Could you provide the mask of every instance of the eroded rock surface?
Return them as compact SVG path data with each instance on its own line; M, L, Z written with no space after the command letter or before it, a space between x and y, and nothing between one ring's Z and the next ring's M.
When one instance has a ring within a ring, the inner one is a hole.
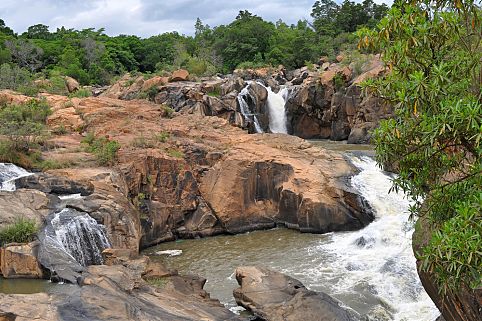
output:
M122 265L108 266L91 266L84 274L79 287L75 287L66 295L45 294L21 295L10 295L0 294L0 316L7 316L17 321L37 320L41 321L72 320L84 321L99 320L131 320L158 321L173 320L192 321L207 320L211 321L236 320L243 320L228 310L216 300L210 299L208 294L202 289L205 281L194 277L184 277L172 274L146 282L142 277L150 264L148 258L141 258L136 260L128 261Z
M28 244L10 244L4 247L0 248L0 271L4 278L43 278L44 273L42 268L37 260L38 242L33 242Z
M332 321L356 321L361 320L358 315L341 307L339 302L324 293L311 291L305 288L301 282L293 278L269 269L251 266L252 267L240 267L236 269L236 278L240 287L234 290L233 294L238 304L251 311L257 316L266 321L317 321L321 320Z

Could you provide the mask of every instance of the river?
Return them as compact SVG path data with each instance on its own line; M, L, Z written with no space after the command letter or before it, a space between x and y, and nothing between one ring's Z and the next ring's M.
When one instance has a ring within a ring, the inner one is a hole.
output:
M206 290L234 311L238 310L231 292L238 286L234 276L235 267L245 265L260 265L285 273L302 281L309 289L326 292L341 301L348 307L374 321L432 321L440 314L424 290L417 275L414 256L411 247L411 237L414 225L408 221L408 213L409 201L401 194L389 193L392 174L386 173L380 170L373 159L366 155L373 155L370 146L354 146L321 141L314 143L330 149L350 151L347 155L360 170L359 174L353 177L351 183L368 201L376 212L376 220L361 231L333 233L323 235L305 234L281 228L267 231L259 231L233 236L222 236L200 239L165 243L145 251L155 260L161 260L171 268L177 269L182 273L196 274L207 278Z

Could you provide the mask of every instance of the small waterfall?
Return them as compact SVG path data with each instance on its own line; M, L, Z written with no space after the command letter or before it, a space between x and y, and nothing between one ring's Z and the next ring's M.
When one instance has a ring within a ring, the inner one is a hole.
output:
M15 180L21 177L32 175L32 173L30 173L24 169L13 164L9 163L0 163L0 191L15 191L16 187L15 184Z
M282 133L287 134L287 118L285 108L286 99L288 94L287 88L281 88L278 93L274 93L270 87L265 87L268 92L267 104L269 113L269 123L270 129L272 133Z
M263 129L261 127L258 119L256 113L252 112L250 109L248 102L249 100L254 101L256 100L252 98L250 93L248 89L251 82L248 82L247 86L243 88L237 97L240 108L240 110L244 118L247 122L253 122L257 133L263 133Z
M104 226L98 223L86 213L69 208L67 208L50 215L46 219L46 227L37 235L40 242L38 257L41 264L52 272L57 277L74 283L86 266L103 264L102 251L110 246Z
M83 266L103 264L102 251L106 248L110 247L110 243L106 235L105 227L99 224L91 217L87 213L82 213L72 209L65 209L53 215L50 222L53 234L51 235L65 251L71 255L77 262Z

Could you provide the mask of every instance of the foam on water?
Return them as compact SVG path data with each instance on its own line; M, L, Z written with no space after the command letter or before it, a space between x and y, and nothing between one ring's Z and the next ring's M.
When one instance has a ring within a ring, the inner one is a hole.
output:
M312 273L321 272L326 279L332 273L331 289L333 294L339 294L348 293L358 287L366 288L376 297L380 299L381 304L375 308L368 315L374 318L386 314L390 320L424 321L433 320L440 314L424 290L417 274L415 260L411 246L411 236L413 232L412 227L407 228L409 201L400 193L388 193L392 184L389 176L378 168L376 162L368 157L352 157L352 161L362 171L351 179L352 186L361 193L374 209L376 213L376 220L365 228L356 232L334 233L331 238L331 242L322 244L316 247L314 251L331 252L335 258L324 264L323 271L312 271Z
M83 266L103 264L102 251L111 246L107 236L104 225L99 224L91 217L87 214L68 208L54 214L50 221L51 229L49 235L50 238L57 247L72 256L77 262Z
M278 93L273 92L270 87L265 87L268 92L267 104L269 112L269 125L271 132L276 133L287 133L287 118L285 108L286 99L288 91L286 88L282 88Z
M153 254L159 255L176 256L178 256L182 254L182 250L166 250L162 251L158 251Z
M33 174L22 168L10 163L0 163L0 191L15 191L16 187L15 184L15 180L21 177L32 175Z

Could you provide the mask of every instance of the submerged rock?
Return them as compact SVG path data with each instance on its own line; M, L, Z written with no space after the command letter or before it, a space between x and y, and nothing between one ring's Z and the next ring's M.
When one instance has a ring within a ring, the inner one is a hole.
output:
M356 321L360 320L359 316L354 313L340 306L340 303L325 293L311 291L305 288L301 282L295 279L278 272L264 268L250 266L252 267L240 267L236 269L236 278L240 287L234 290L233 294L238 304L251 311L257 316L266 321L317 321L321 320L340 321Z

